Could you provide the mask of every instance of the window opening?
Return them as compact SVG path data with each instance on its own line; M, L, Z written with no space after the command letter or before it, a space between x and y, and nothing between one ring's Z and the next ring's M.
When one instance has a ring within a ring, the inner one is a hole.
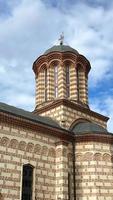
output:
M29 165L25 165L23 166L23 170L22 185L22 199L20 200L32 200L32 193L33 179L33 167L28 164Z

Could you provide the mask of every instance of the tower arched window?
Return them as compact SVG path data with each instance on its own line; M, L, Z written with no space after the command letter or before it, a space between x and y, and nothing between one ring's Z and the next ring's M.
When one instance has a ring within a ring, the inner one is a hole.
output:
M29 165L31 164L27 164L23 166L23 170L22 183L22 195L21 200L32 200L33 193L32 189L33 191L33 166Z
M70 95L70 78L69 65L66 65L66 97L69 97Z
M47 101L47 69L45 69L44 72L44 78L45 80L44 79L45 92L45 101Z
M54 83L55 91L54 89L56 99L58 96L58 65L55 65L54 68Z

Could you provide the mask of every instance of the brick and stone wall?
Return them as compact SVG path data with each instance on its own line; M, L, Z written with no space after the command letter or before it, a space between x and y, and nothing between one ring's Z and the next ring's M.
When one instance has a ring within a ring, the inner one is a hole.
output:
M105 134L106 139L102 143L101 139L96 139L89 141L86 136L84 137L80 137L81 139L76 140L75 146L75 160L73 152L74 149L72 143L67 140L63 140L56 136L56 137L46 133L46 128L44 132L36 131L32 131L31 129L19 127L15 125L11 126L6 123L1 123L0 128L0 190L0 194L3 200L21 200L22 184L22 171L23 165L30 163L34 168L33 183L33 200L37 199L44 200L51 200L55 199L68 200L70 195L70 200L74 200L76 190L76 200L88 200L92 199L95 200L99 199L106 200L112 200L113 192L113 145L109 143L106 135ZM74 138L73 143L74 145Z
M35 73L36 79L36 109L38 109L46 105L54 100L58 99L67 98L70 100L73 100L77 102L81 102L85 105L88 105L88 89L87 85L88 73L90 69L90 65L84 56L79 56L82 58L78 59L77 55L70 52L64 52L62 53L58 52L54 52L51 54L45 55L38 58L34 64L33 67ZM55 94L55 79L54 68L57 64L58 70L58 96L56 99ZM67 97L66 78L66 66L69 66L69 93L69 97ZM47 70L47 88L45 88L44 81L45 83L45 75L44 71ZM45 89L48 89L47 90L47 98L45 101L44 95L45 97Z
M5 124L1 124L0 127L0 193L2 196L3 200L20 200L21 198L22 182L22 169L24 164L30 164L35 167L34 168L33 194L33 200L38 199L55 199L56 191L56 155L56 146L57 138L48 136L45 130L45 134L43 134L25 129L20 128L13 126L15 127L10 127L9 125Z
M75 145L75 158L76 174L75 178L76 184L76 200L98 200L96 199L103 200L112 200L113 198L113 149L113 145L105 143L91 142L80 142Z
M102 127L106 128L106 122L99 118L85 113L85 112L75 110L75 109L70 108L63 105L59 105L61 106L56 107L42 113L39 114L43 116L48 116L53 118L55 120L63 127L67 129L69 129L72 124L77 120L83 118L81 119L85 119L90 120L90 121L100 125L100 126L104 126Z
M74 193L73 192L73 173L72 150L72 146L70 142L64 141L57 137L47 134L45 129L44 133L40 132L36 132L29 129L16 126L5 123L1 123L0 128L0 194L3 200L20 200L22 192L22 173L23 165L28 164L33 165L33 200L39 200L37 199L44 200L52 200L60 198L63 199L68 200L68 173L70 173L72 182L71 196L73 197Z

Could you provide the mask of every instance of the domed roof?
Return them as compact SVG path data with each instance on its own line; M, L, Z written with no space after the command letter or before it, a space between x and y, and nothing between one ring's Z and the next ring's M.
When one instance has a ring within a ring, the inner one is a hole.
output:
M102 132L107 133L107 130L101 126L91 122L82 122L74 126L74 128L72 128L71 132L72 131L76 134L89 133L93 132L96 133L97 132L104 133Z
M47 50L46 50L44 54L46 55L47 54L55 51L60 52L71 52L77 54L79 54L78 51L67 45L59 44L61 45L55 45Z

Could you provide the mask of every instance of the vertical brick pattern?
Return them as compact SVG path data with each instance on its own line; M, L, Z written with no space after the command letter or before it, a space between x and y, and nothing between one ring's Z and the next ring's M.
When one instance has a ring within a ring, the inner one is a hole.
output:
M99 199L106 200L112 200L113 196L113 170L112 165L113 167L112 158L112 146L109 144L105 144L93 142L94 143L90 142L89 143L85 142L87 143L80 143L76 144L75 149L75 153L76 163L75 161L76 169L76 175L75 179L76 183L76 190L77 200L95 200Z
M45 76L44 69L42 69L36 78L36 106L39 104L43 103L45 100L45 84L44 86L45 80Z
M47 70L48 78L47 91L47 96L48 94L47 99L48 100L53 100L54 98L55 93L54 90L54 66L50 66Z
M88 100L88 98L87 91L88 93L87 88L87 80L84 69L80 66L78 68L78 77L79 81L78 79L79 85L78 83L79 90L78 88L79 94L79 100L84 103L87 104Z
M65 67L60 64L58 70L58 97L61 98L61 99L66 97L66 83L65 85L66 81L66 76Z
M72 64L70 66L70 99L75 100L77 100L77 78L75 66Z

